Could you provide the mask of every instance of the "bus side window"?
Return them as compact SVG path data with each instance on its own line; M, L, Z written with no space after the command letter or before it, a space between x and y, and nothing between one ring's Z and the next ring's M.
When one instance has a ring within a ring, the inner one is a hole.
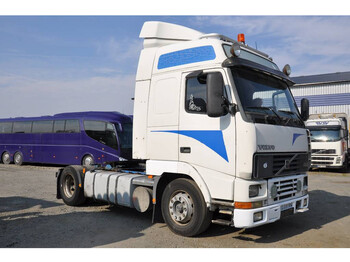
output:
M65 129L65 120L55 120L54 123L54 131L52 132L57 133L62 133L66 131L64 131Z
M1 122L0 125L0 133L12 133L12 127L13 123L11 122Z
M79 133L80 131L79 120L66 120L65 131L65 132L72 133Z
M50 121L34 121L33 123L32 132L35 133L52 133L53 125L53 121L49 120Z
M25 121L21 122L14 122L13 129L13 133L31 133L32 126L32 122L30 121Z

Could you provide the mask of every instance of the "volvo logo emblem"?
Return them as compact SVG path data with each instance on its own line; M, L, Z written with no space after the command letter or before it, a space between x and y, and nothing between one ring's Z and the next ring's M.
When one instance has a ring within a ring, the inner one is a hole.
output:
M275 146L273 145L258 145L258 149L261 150L275 150Z

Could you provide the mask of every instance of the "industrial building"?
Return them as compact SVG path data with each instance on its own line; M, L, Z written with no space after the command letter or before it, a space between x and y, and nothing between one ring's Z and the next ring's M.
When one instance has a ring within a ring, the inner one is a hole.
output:
M291 89L291 90L300 109L300 102L302 98L307 98L310 103L310 114L327 113L345 113L350 115L350 72L340 72L338 73L334 73L293 77L291 78L296 84Z

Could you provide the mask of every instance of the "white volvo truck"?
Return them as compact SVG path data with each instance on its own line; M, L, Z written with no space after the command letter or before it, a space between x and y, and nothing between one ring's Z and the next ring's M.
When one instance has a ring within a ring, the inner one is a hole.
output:
M306 122L306 127L310 130L312 155L311 162L311 168L334 168L343 169L345 172L348 168L349 158L349 137L348 116L344 113L336 113L332 114L312 114Z
M69 205L78 205L88 198L137 209L141 213L153 208L153 222L164 221L172 231L183 236L194 236L206 230L211 222L242 228L255 227L276 221L284 216L308 210L309 199L307 171L309 167L310 153L309 137L303 121L308 118L308 101L304 100L300 115L289 88L293 83L289 77L290 69L287 64L282 73L269 56L246 45L240 34L238 42L220 34L206 34L182 26L160 22L145 22L139 36L144 40L144 47L140 54L135 87L133 131L133 160L106 164L100 167L90 168L78 166L69 166L57 172L57 196Z

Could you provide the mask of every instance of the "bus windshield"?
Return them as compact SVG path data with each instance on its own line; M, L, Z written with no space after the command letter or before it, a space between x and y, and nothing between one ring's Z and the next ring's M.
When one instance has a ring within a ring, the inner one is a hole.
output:
M256 123L260 123L276 125L303 127L304 125L300 117L299 113L287 84L280 80L274 77L261 73L247 69L239 68L233 68L232 71L236 88L245 113L249 121Z
M90 137L96 140L101 143L117 150L118 150L118 145L115 132L112 124L107 122L101 121L95 121L85 120L84 122L84 126L86 134Z
M341 140L341 132L340 127L328 127L326 128L309 128L311 136L311 141L314 142L333 142Z

